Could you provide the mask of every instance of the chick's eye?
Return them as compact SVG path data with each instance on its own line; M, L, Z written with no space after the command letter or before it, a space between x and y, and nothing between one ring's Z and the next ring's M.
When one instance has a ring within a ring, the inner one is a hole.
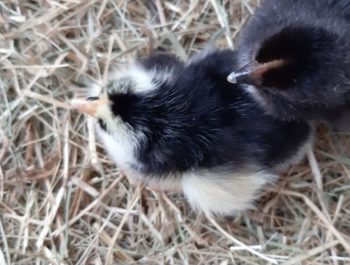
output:
M98 119L98 123L101 129L105 131L106 131L106 124L102 119Z
M85 100L92 101L99 100L99 97L94 96L92 97L87 97L87 99Z

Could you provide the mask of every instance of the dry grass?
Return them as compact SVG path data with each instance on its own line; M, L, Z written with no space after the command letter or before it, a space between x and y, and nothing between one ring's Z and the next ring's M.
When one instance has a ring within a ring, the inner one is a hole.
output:
M314 151L309 152L308 159L285 174L276 187L272 187L257 204L257 210L229 220L209 220L192 212L179 194L159 194L137 187L132 187L106 155L95 139L91 121L68 110L66 102L75 95L86 94L85 85L91 83L103 84L111 67L128 61L138 55L145 55L157 47L174 52L183 58L203 48L208 40L222 27L229 26L222 37L217 40L217 46L230 47L239 30L251 14L258 2L254 0L194 0L190 1L170 0L143 1L139 0L1 0L0 5L0 204L0 264L307 264L350 264L350 140L349 136L332 133L320 127Z

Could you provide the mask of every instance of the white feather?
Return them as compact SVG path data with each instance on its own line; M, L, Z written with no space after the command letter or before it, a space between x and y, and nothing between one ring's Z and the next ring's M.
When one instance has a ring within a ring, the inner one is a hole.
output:
M166 83L171 81L173 77L173 68L155 69L147 70L138 64L134 64L123 69L118 70L110 74L109 80L113 82L117 82L121 79L127 78L133 81L133 85L130 87L131 91L129 92L138 93L148 93L153 91L157 89L160 84ZM118 90L114 92L119 92ZM118 86L115 87L118 88Z
M240 173L236 172L214 171L208 171L202 170L184 174L182 181L182 185L183 191L188 201L193 208L204 212L209 215L215 214L218 215L233 215L245 210L252 208L252 204L257 197L262 188L268 183L273 183L278 177L274 174L266 171L248 170L245 172Z

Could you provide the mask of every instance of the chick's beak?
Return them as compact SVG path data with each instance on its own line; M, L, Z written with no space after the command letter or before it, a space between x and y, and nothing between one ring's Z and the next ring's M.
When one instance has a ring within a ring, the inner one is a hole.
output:
M255 61L252 62L246 65L237 71L230 73L227 78L228 82L235 84L246 84L257 85L261 84L261 73L259 76L259 70L261 66L262 65Z
M228 82L235 84L247 84L256 86L260 86L264 82L264 78L265 74L272 70L280 68L287 64L287 60L283 59L277 59L268 62L262 63L260 63L256 61L254 61L248 64L237 71L230 74L229 74L227 78Z
M97 110L101 107L105 106L108 104L108 100L107 99L103 99L92 97L91 98L83 99L75 99L71 101L71 108L78 111L82 113L88 114L89 116L96 117Z

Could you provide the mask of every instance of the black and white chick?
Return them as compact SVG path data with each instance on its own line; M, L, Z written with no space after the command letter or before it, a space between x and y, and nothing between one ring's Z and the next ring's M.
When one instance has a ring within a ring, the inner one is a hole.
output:
M270 114L284 120L293 120L300 119L304 120L321 119L344 123L343 118L348 119L345 123L350 124L350 0L263 0L260 7L240 34L238 52L238 63L241 69L229 75L228 80L234 83L246 84L245 88L263 107Z
M208 53L199 54L185 64L172 55L161 54L151 56L111 75L108 83L99 94L84 100L79 100L72 103L74 108L95 117L97 131L107 151L127 176L154 189L174 190L181 189L192 207L207 214L222 215L233 215L240 211L250 208L264 186L277 180L277 171L301 157L312 135L312 131L308 123L278 121L264 114L246 92L236 85L226 82L226 76L238 66L236 60L237 54L230 50L214 50Z

